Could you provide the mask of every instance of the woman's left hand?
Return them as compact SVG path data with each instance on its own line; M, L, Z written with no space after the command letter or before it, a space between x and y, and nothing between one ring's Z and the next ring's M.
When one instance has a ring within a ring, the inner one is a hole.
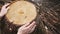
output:
M8 7L7 6L11 3L9 3L5 4L2 8L0 13L0 17L2 17L6 14L8 9L10 8ZM7 7L7 8L6 9L6 7Z

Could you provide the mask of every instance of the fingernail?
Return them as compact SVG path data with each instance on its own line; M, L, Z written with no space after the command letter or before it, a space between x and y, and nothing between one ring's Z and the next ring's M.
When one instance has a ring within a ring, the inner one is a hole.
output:
M35 21L32 22L35 23Z

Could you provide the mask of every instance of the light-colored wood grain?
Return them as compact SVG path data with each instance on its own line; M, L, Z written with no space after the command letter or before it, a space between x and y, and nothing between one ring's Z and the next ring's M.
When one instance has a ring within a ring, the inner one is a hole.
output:
M25 1L18 1L12 4L11 5L9 10L7 14L6 15L6 16L10 22L13 22L13 24L21 25L27 23L28 23L35 19L37 14L35 5L29 2Z

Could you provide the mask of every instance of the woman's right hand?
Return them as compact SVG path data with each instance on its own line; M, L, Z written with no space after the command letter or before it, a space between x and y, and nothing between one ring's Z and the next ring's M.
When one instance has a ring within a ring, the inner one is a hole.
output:
M35 20L34 22L30 23L32 24L28 23L24 25L19 28L17 34L28 34L33 32L36 26Z

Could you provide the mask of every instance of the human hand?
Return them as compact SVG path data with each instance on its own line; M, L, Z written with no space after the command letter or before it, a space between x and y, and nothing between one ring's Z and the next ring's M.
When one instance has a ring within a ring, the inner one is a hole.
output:
M30 23L32 24L28 23L19 28L17 34L28 34L33 32L36 26L35 22Z
M9 3L5 4L2 8L0 13L0 17L2 17L6 14L8 9L10 8L8 7L7 6L11 3ZM7 7L7 8L6 9L6 7Z

